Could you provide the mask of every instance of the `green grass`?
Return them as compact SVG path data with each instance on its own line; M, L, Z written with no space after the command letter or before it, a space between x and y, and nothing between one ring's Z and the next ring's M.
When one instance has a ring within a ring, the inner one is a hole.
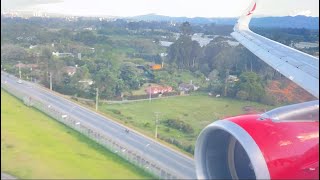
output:
M203 81L205 80L203 76L203 78L197 77L192 72L184 70L181 70L177 72L176 76L177 76L176 78L180 80L176 82L179 82L180 81L184 83L190 83L191 79L192 81L192 83L197 85L200 86L198 85L205 86L203 85L208 82Z
M59 179L65 179L69 178L76 179L139 179L154 178L153 176L134 166L119 157L86 137L62 124L50 118L44 114L30 107L26 107L23 103L6 92L1 89L1 171L6 172L22 179Z
M175 119L183 121L192 126L195 130L193 134L187 134L173 128L165 126L163 123L158 126L158 134L164 137L178 140L185 146L194 145L197 137L203 128L214 121L224 117L237 115L246 113L241 109L245 106L251 106L261 110L262 109L271 109L272 107L257 103L252 102L235 100L224 98L216 98L201 94L196 95L183 96L165 99L152 100L151 102L147 101L122 104L103 104L99 109L103 112L112 116L122 121L126 125L130 126L154 138L155 126L155 112L160 112L159 118L161 122L168 119Z

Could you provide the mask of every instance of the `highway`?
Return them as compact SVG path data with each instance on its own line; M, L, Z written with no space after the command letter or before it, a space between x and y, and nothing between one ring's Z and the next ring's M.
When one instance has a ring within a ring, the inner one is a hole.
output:
M134 151L138 152L147 159L148 159L174 172L178 178L189 179L196 179L194 160L191 158L167 147L157 142L152 139L132 130L128 133L124 132L126 127L103 116L98 114L91 110L74 103L43 88L36 84L24 80L23 83L17 83L18 78L7 74L5 72L1 72L1 86L8 86L24 93L33 98L41 100L52 107L62 112L79 120L79 122L84 122L103 132L105 135L115 140Z

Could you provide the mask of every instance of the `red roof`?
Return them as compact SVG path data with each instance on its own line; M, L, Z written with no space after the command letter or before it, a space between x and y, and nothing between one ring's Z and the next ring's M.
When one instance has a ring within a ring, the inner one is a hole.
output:
M152 87L147 87L145 90L145 92L149 94L151 90L151 94L157 94L167 92L172 92L173 88L169 86L150 86Z
M36 64L27 64L19 63L14 66L18 68L20 67L21 68L36 68L39 66Z

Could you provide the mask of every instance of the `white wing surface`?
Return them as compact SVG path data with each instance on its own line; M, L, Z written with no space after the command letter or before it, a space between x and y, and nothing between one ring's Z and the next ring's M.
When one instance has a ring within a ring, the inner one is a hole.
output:
M253 32L249 28L249 23L251 19L253 13L257 6L257 1L253 1L247 10L239 19L237 23L234 28L234 32L230 34L249 50L265 62L282 74L306 90L310 93L317 98L319 98L319 59L315 57L302 52L277 42L264 37Z

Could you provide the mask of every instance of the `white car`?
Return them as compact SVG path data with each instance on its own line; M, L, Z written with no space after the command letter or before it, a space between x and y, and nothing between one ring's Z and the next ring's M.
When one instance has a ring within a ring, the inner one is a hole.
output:
M21 84L22 82L22 80L20 78L17 82L17 83Z

